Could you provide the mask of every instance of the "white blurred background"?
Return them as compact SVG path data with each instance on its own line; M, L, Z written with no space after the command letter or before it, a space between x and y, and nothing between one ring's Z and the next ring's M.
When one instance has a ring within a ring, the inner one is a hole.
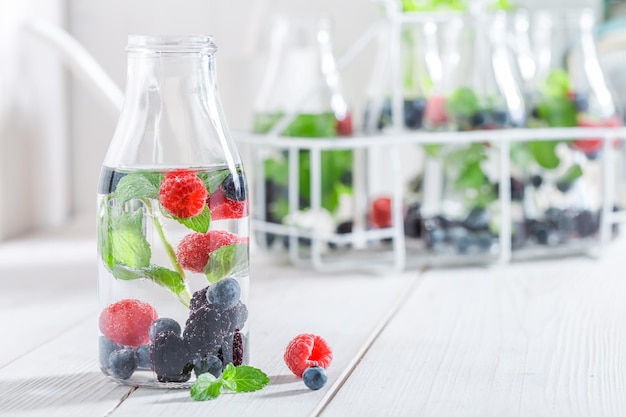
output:
M83 45L122 90L126 74L125 46L128 35L213 34L219 49L217 57L219 89L227 118L232 131L249 129L252 117L252 107L265 63L269 23L273 14L306 15L324 15L330 17L333 25L335 55L341 56L359 36L379 18L378 6L372 0L176 0L0 0L0 241L41 230L65 227L78 219L87 219L87 224L95 224L95 196L100 166L116 123L116 116L89 87L65 67L58 53L22 27L31 19L41 19L59 25ZM370 77L371 55L363 52L342 74L345 94L356 115L360 114L365 86ZM600 14L602 10L602 0L525 0L513 2L517 5L532 7L549 5L558 7L591 6Z

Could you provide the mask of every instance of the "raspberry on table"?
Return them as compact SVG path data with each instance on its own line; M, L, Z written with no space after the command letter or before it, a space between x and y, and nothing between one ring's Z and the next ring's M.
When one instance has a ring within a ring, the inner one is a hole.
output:
M181 170L177 170L168 173L162 181L159 192L159 198L162 206L172 215L179 218L187 218L195 216L201 213L204 209L208 193L205 184L193 171Z
M125 346L136 347L150 342L149 333L149 329L152 322L158 318L157 312L151 305L135 299L125 299L107 306L101 313L99 319L99 327L102 334L112 341Z
M312 334L300 334L290 341L286 348L284 355L284 361L289 368L296 376L301 377L306 369L313 366L318 366L327 369L332 361L333 356L332 351L328 344L322 337Z
M193 233L189 234L182 239L177 249L176 258L182 268L195 272L202 273L209 260L211 253L223 246L245 242L240 237L232 233L221 230L209 230L206 234L200 233Z

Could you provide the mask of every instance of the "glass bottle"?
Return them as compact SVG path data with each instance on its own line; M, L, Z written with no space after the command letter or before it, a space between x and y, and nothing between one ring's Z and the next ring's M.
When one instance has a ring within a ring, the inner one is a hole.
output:
M215 43L209 36L152 37L130 36L127 48L128 65L124 107L103 163L98 190L98 250L99 340L100 366L103 373L119 383L137 386L176 387L188 386L199 373L208 372L218 375L229 362L238 365L247 363L249 355L247 309L249 287L248 256L249 227L246 179L241 159L230 135L222 109L216 83Z
M481 263L494 261L500 253L500 215L499 184L501 173L500 151L496 143L490 143L477 138L472 142L465 142L425 145L425 153L422 201L418 215L409 210L415 225L405 225L405 232L424 241L428 262L453 263ZM453 71L440 78L440 84L433 86L433 94L427 99L424 126L430 130L466 131L510 128L525 125L525 110L523 98L513 68L513 57L506 43L507 13L499 12L451 16L449 20L440 22L448 46L440 48L440 59L455 63Z
M256 98L253 125L253 133L304 138L329 138L352 135L352 125L350 111L343 95L340 77L332 50L332 36L329 19L299 18L288 16L276 16L271 36L269 57L264 78ZM348 232L352 228L345 213L347 201L352 191L353 152L349 150L321 151L321 209L318 213L311 210L311 159L309 150L300 150L297 155L298 167L297 172L291 172L288 152L274 149L272 153L266 156L261 163L263 170L257 177L264 181L256 199L255 218L262 222L294 227L305 233L310 233L313 224L325 234ZM280 248L290 245L286 234L267 232L258 232L260 246ZM290 210L289 179L297 175L297 210ZM310 239L302 238L298 242L303 246L311 245Z
M526 192L524 202L524 224L520 226L519 240L513 248L519 257L550 254L550 250L561 253L588 249L598 242L600 227L600 213L604 197L603 193L601 161L605 158L614 158L614 154L602 155L603 143L599 138L529 141L515 148L512 160L516 169L523 173ZM526 94L529 111L529 127L617 127L622 123L597 57L594 36L594 15L592 9L544 10L534 11L530 22L533 36L530 41L535 62L535 76L527 85Z

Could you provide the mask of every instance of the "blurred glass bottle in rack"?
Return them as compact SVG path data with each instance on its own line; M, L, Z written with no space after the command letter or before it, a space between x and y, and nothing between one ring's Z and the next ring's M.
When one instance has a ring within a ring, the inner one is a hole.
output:
M514 69L513 56L506 43L507 13L499 12L452 16L433 24L438 26L439 39L432 44L440 45L439 52L441 75L433 78L432 92L427 101L423 128L433 131L464 131L508 128L526 125L525 105ZM407 236L420 238L422 244L430 253L442 256L442 263L453 262L455 258L462 262L488 262L497 258L499 251L500 217L499 188L501 165L498 145L490 143L476 141L445 144L425 145L422 202L409 207L405 229ZM511 177L511 184L514 188L519 181Z
M519 251L519 256L546 253L545 246L564 251L572 250L577 251L598 242L600 224L600 210L604 199L602 183L601 157L603 142L600 138L530 141L518 144L513 148L512 162L523 175L526 193L524 201L524 221L514 226L517 234L513 249ZM568 9L564 10L537 10L529 15L526 38L518 36L522 43L530 45L534 64L533 71L527 72L525 87L526 101L529 107L529 127L616 127L622 124L613 98L597 58L594 36L595 19L592 9ZM615 158L612 153L603 158Z
M281 16L276 18L271 35L269 57L263 82L256 98L253 133L302 138L327 138L352 135L352 123L349 108L343 95L339 74L333 54L329 19L297 18ZM298 172L290 172L288 151L278 152L263 157L263 174L255 181L263 181L262 186L255 189L264 191L256 199L255 219L270 223L289 225L310 229L312 224L331 234L338 227L347 227L339 224L339 211L345 196L352 194L352 174L353 156L350 150L321 151L321 200L322 212L311 213L311 160L309 151L301 150L298 154ZM263 232L257 234L262 246L287 245L288 239L276 239L277 233ZM298 212L289 212L289 179L297 176ZM299 240L306 243L306 239Z

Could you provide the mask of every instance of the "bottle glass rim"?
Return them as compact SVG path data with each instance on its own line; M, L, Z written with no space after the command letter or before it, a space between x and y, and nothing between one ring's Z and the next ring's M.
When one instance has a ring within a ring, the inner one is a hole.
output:
M176 54L181 53L202 53L213 54L218 50L211 35L173 35L157 36L135 35L129 35L126 50L127 52L142 53L153 53L157 54L168 53Z

